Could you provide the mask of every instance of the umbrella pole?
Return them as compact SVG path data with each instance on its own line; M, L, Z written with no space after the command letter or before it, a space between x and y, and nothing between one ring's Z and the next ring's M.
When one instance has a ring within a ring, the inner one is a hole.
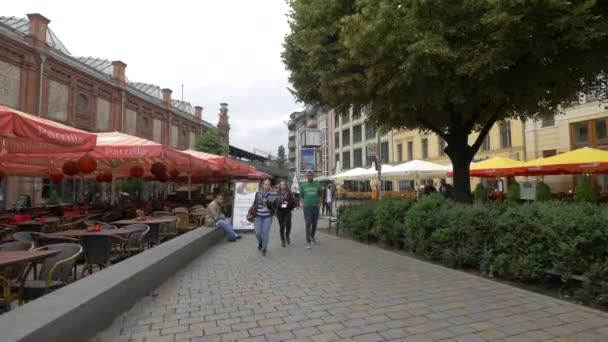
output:
M188 200L190 203L191 205L191 172L188 172Z
M116 183L115 166L113 165L112 169L112 173L111 192L111 205L115 205L116 203Z

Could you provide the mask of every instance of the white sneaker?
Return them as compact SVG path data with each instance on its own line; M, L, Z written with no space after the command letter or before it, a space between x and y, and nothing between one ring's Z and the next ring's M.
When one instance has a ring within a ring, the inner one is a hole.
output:
M312 247L310 243L307 243L306 245L306 249L311 249Z
M311 240L311 244L314 245L317 243L315 238L312 238Z

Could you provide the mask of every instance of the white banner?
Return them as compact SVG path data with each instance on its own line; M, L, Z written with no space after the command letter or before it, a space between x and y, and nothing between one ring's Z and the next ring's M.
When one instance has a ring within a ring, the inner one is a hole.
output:
M232 218L233 218L233 226L235 230L253 230L254 226L253 223L248 222L246 218L249 209L253 203L256 193L259 189L259 181L242 182L235 182L234 198Z

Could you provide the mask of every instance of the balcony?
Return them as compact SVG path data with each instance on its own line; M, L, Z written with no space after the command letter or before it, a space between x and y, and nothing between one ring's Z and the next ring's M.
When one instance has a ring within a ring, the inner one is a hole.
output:
M290 160L294 160L296 158L296 154L295 151L289 151L288 155L288 159Z
M295 141L291 141L291 139L288 143L288 148L291 149L295 149L296 146Z
M295 139L296 135L296 134L295 130L291 130L290 129L289 134L288 136L290 140L293 139Z
M291 170L295 170L296 168L295 162L289 162L288 165L288 169Z

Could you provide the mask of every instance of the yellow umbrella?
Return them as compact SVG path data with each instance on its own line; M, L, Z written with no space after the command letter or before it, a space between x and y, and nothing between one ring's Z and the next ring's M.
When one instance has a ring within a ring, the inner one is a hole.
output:
M554 174L601 173L608 172L608 151L585 147L579 149L567 152L550 157L536 159L532 161L528 162L523 165L525 171L530 174Z
M501 157L494 157L472 164L470 168L470 176L475 177L493 177L514 176L513 172L524 165L524 162L507 158Z

